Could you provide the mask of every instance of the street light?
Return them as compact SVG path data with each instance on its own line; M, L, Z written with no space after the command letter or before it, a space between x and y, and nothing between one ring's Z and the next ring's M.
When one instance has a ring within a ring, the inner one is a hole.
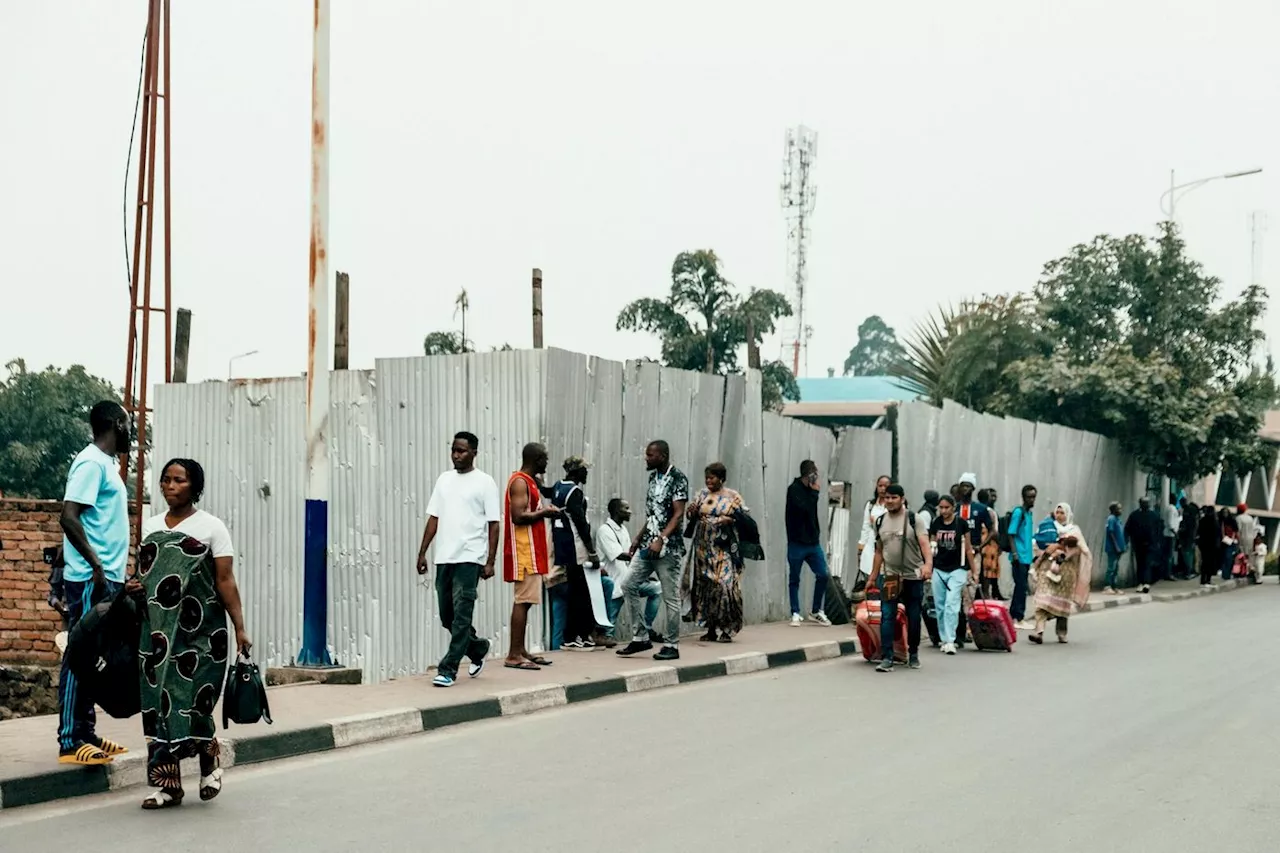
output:
M228 380L230 381L233 377L233 367L235 362L241 359L256 355L260 352L257 350L252 350L232 357L228 363Z
M1258 174L1262 172L1262 167L1248 170L1235 171L1182 184L1176 184L1173 169L1170 173L1170 187L1160 198L1160 207L1163 214L1170 220L1174 220L1176 203L1178 198L1205 184L1215 181L1237 178ZM1167 207L1165 201L1166 197L1168 201Z

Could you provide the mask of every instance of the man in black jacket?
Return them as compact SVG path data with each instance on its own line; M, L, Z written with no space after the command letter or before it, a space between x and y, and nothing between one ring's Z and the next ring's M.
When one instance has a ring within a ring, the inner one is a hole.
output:
M790 623L794 626L804 623L799 604L799 587L802 568L806 561L815 575L815 583L812 613L813 620L824 626L832 625L824 611L825 594L829 578L829 573L821 541L819 520L820 482L816 463L806 459L800 466L800 476L788 487L785 516L788 542L787 555L789 570L789 590L792 615Z
M1164 524L1157 513L1152 509L1150 500L1144 496L1139 502L1139 508L1133 511L1127 520L1125 526L1125 533L1132 547L1135 573L1138 579L1137 592L1149 594L1152 583L1155 579L1156 566L1160 558Z

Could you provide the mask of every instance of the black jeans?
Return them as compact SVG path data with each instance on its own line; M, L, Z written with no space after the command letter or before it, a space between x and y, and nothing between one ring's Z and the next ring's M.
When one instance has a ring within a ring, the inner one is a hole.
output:
M580 565L565 566L567 593L567 615L564 628L564 641L571 641L577 638L588 641L597 632L599 627L595 620L590 591L587 583L584 566Z
M1153 579L1153 561L1150 547L1146 545L1140 545L1135 543L1133 552L1135 573L1137 577L1138 586L1149 586Z
M438 674L456 677L461 661L465 655L478 664L487 650L486 642L478 638L472 623L481 569L480 564L470 563L437 565L436 590L441 623L451 635L449 647L438 666Z
M909 655L918 654L921 636L921 620L925 593L923 580L903 580L897 602L882 598L881 611L881 652L883 661L893 661L896 632L896 605L901 602L905 607L906 613Z
M1012 572L1014 583L1014 589L1011 596L1010 609L1010 616L1015 621L1020 621L1025 618L1026 610L1026 601L1029 591L1029 564L1014 560L1012 564Z
M60 750L68 751L84 743L95 741L96 716L93 699L70 671L67 658L64 654L58 686L59 710L59 728L58 737ZM121 585L108 580L103 589L95 588L93 581L81 582L67 580L64 585L64 592L68 613L67 631L71 631L82 617L98 602L114 596L120 590Z

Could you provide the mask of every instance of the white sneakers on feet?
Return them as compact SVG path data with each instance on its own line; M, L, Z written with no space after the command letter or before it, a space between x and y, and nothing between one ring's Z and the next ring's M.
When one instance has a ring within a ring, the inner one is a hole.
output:
M825 612L820 610L812 615L812 619L820 625L830 627L832 624L830 620L826 615Z
M941 650L944 654L949 655L954 655L957 653L957 649L954 643L946 643L942 645Z
M799 626L803 624L804 620L800 613L793 613L790 620L790 626Z

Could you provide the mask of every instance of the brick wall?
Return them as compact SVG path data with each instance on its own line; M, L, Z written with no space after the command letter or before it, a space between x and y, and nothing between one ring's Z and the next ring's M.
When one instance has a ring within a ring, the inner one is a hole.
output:
M0 662L26 664L57 664L61 657L54 644L54 638L62 626L61 618L46 602L49 567L44 563L43 548L61 545L63 536L58 521L61 511L61 502L0 499Z

